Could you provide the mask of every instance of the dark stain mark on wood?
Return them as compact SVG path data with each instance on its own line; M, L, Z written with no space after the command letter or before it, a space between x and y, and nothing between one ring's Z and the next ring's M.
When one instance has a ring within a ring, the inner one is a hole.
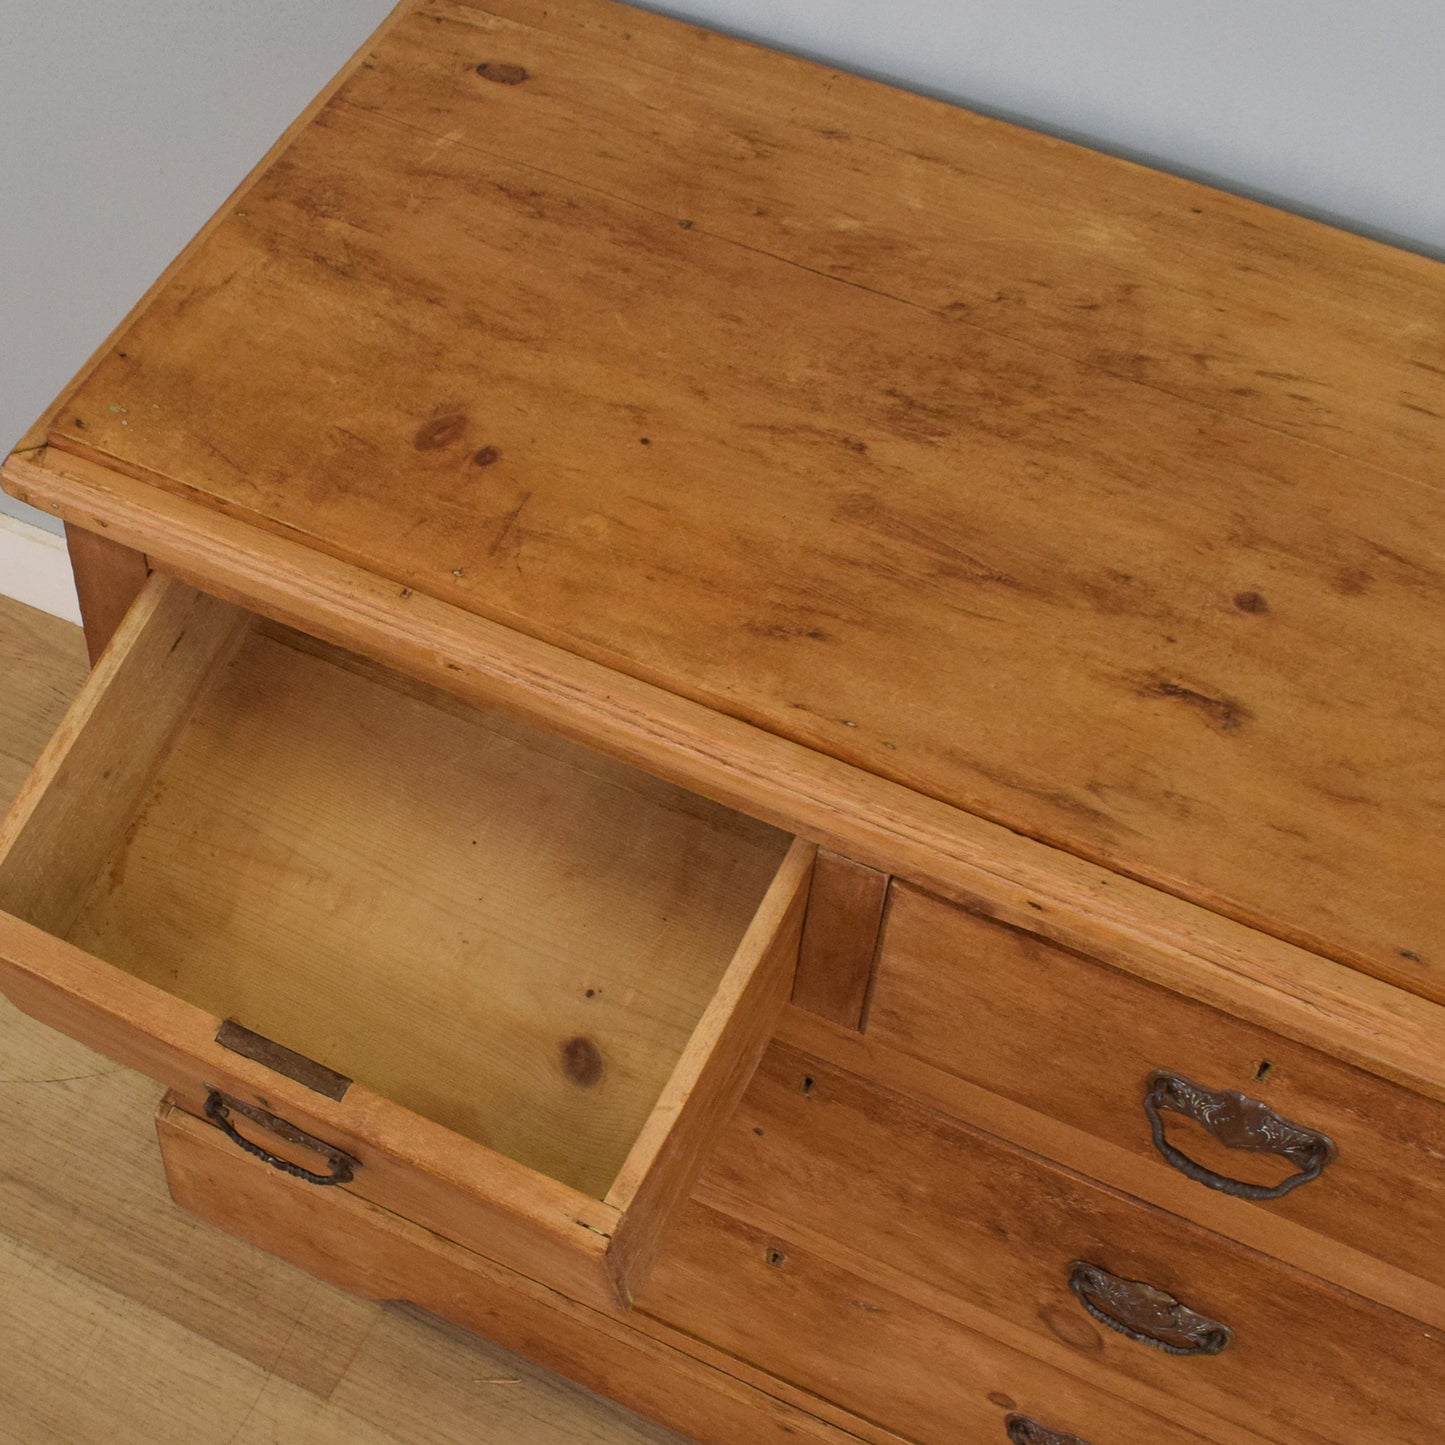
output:
M1263 595L1257 591L1250 590L1237 593L1233 598L1235 607L1241 611L1252 614L1261 614L1268 613L1270 609L1267 601Z
M834 507L835 520L864 527L877 538L889 538L905 544L930 562L937 576L975 583L984 583L1015 590L1029 591L1018 579L993 565L951 540L949 519L905 516L892 510L872 491L860 489L845 494Z
M1166 679L1156 677L1147 680L1139 690L1141 696L1179 701L1195 708L1220 730L1226 732L1236 732L1252 715L1243 704L1228 698L1214 696Z
M787 438L791 441L819 442L831 446L840 446L856 455L867 456L869 452L868 444L862 439L840 430L824 428L809 423L790 423L786 425L767 423L743 423L744 430Z
M980 776L999 785L1031 796L1064 813L1084 818L1114 833L1120 822L1111 813L1065 791L1048 787L1021 774L1015 774L1007 770L985 767L982 762L961 749L950 749L950 754L958 758L961 764Z
M787 1257L786 1253L776 1248L768 1248L765 1252L765 1260L770 1267L779 1268L786 1264Z
M1422 955L1415 951L1410 949L1401 948L1397 951L1401 958L1417 964L1423 963L1423 959Z
M990 1393L987 1397L991 1403L1002 1409L1011 1411L1017 1408L1016 1403L1013 1399L1004 1393L995 1391Z
M494 446L485 446L477 451L473 457L474 464L480 467L488 467L500 460L501 454L498 448Z
M560 1051L563 1070L571 1081L581 1087L593 1087L600 1081L604 1072L604 1063L602 1055L595 1041L587 1036L580 1035L561 1042Z
M439 450L451 445L461 438L466 428L468 418L463 414L457 413L434 419L426 423L416 432L413 442L414 447L421 451Z
M1403 569L1418 573L1423 572L1428 573L1428 568L1420 562L1370 539L1365 538L1364 543L1372 552Z
M1366 793L1352 792L1342 789L1322 785L1317 789L1322 795L1345 806L1356 806L1375 807L1379 806L1378 800Z
M537 220L548 220L547 202L549 198L542 190L497 180L492 182L493 188L513 202L531 218Z
M819 641L831 641L831 634L820 628L780 623L767 623L751 621L744 624L744 630L757 637L774 640L785 640L801 639Z
M1349 596L1362 595L1369 591L1374 580L1371 574L1363 568L1356 567L1344 570L1338 573L1331 584L1334 591L1340 595Z
M501 526L495 539L489 547L489 555L496 557L508 543L513 541L518 522L523 512L531 500L532 495L530 491L523 494L516 506L502 518Z
M960 431L959 419L949 407L897 388L885 388L881 394L889 400L882 407L883 413L891 427L906 437L927 444L933 444Z
M487 61L476 65L476 73L483 78L503 85L514 86L529 79L529 74L525 68L516 64Z

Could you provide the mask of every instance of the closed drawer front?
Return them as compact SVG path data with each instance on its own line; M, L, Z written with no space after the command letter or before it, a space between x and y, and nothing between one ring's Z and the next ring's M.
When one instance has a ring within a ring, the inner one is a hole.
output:
M1152 1167L1190 1177L1193 1190L1249 1196L1284 1184L1288 1192L1250 1203L1441 1287L1445 1281L1445 1106L1214 1010L897 883L890 894L868 1027L869 1038L1037 1110L1151 1162ZM1155 1087L1157 1123L1145 1107L1151 1078L1162 1074ZM1321 1135L1333 1149L1316 1150L1310 1141ZM1171 1163L1153 1141L1156 1127Z
M661 1223L690 1185L715 1127L746 1082L790 987L812 850L768 828L534 730L422 689L183 586L155 578L139 600L0 830L0 982L19 1006L162 1081L246 1145L359 1193L578 1297L616 1305L646 1271Z
M966 1327L836 1262L828 1251L800 1243L795 1233L752 1224L695 1200L682 1211L639 1302L639 1310L866 1419L884 1423L894 1436L928 1445L1005 1445L1021 1439L1028 1445L1257 1445L1268 1437L1236 1431L1220 1434L1179 1424L1006 1344L990 1333ZM1058 1436L1022 1434L1025 1420Z
M1129 1198L780 1044L768 1052L696 1196L712 1208L793 1242L976 1332L990 1333L1101 1390L1212 1438L1425 1445L1436 1440L1445 1411L1445 1344L1427 1328L1155 1208ZM742 1290L730 1280L711 1280L711 1263L697 1245L688 1255L689 1286L671 1255L641 1303L699 1331L721 1327L720 1291ZM1184 1350L1219 1342L1202 1323L1181 1333L1162 1318L1158 1299L1135 1285L1163 1291L1231 1334L1220 1353L1186 1359L1108 1328L1100 1314ZM1129 1287L1112 1293L1096 1277L1075 1279L1080 1263L1109 1273ZM767 1289L766 1270L753 1261L756 1288ZM1101 1445L1116 1436L1074 1430Z

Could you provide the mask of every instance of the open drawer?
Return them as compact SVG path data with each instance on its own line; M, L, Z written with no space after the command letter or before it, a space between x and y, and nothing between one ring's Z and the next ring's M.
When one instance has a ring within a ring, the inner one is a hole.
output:
M687 1193L716 1131L744 1089L790 991L812 863L812 846L578 746L394 675L173 581L151 579L0 828L0 985L20 1008L162 1082L246 1146L367 1198L573 1297L616 1307L642 1282L670 1209Z

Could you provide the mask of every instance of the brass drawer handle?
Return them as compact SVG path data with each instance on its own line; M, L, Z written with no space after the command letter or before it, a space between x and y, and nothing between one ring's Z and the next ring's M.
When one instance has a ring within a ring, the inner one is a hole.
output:
M1168 1163L1191 1180L1232 1196L1256 1201L1280 1198L1296 1188L1317 1178L1336 1155L1335 1145L1326 1135L1288 1121L1263 1103L1236 1091L1212 1091L1172 1072L1159 1070L1149 1076L1144 1104L1156 1148ZM1196 1163L1166 1139L1162 1115L1167 1110L1192 1119L1227 1148L1278 1155L1289 1160L1300 1170L1275 1186L1252 1184L1225 1176Z
M352 1180L360 1163L344 1152L319 1140L272 1114L211 1089L205 1102L205 1114L241 1149L277 1169L303 1181L322 1186L345 1184ZM288 1141L316 1152L329 1161L331 1173L315 1173L276 1155L244 1137L229 1120L233 1110Z
M1205 1356L1218 1354L1231 1343L1233 1336L1227 1327L1195 1312L1164 1291L1140 1282L1122 1279L1097 1266L1077 1260L1070 1265L1069 1286L1091 1317L1109 1328L1137 1342L1176 1356Z
M1011 1414L1006 1421L1008 1439L1015 1445L1090 1445L1081 1437L1054 1430L1040 1424L1036 1421L1018 1414Z

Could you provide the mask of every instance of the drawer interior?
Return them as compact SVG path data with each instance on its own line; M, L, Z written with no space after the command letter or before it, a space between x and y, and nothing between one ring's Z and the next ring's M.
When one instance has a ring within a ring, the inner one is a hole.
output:
M76 748L0 861L0 907L221 1019L230 1019L402 1105L597 1199L605 1198L690 1042L792 841L769 827L530 726L432 690L172 583L173 642L134 664L127 689L112 688L107 718L90 721L93 746Z

